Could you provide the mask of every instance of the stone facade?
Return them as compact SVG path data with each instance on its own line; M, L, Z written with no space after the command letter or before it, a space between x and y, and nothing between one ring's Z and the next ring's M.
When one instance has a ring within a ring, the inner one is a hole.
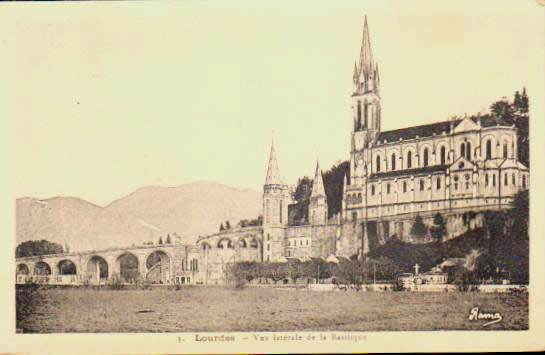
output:
M218 284L224 282L228 264L239 261L274 262L294 258L327 257L334 255L347 257L364 255L377 245L383 244L393 235L406 242L425 243L432 241L430 236L416 238L409 233L416 217L421 216L425 224L431 225L435 214L440 212L446 222L447 238L453 238L469 229L484 225L479 211L509 207L515 194L529 187L529 169L518 161L517 132L515 126L502 126L490 115L459 118L432 124L388 131L381 131L381 104L379 71L372 54L367 20L365 20L360 57L354 68L352 101L353 123L350 145L350 180L345 175L341 213L330 218L321 169L317 163L308 209L308 223L303 225L289 225L288 206L293 203L289 187L281 178L273 142L263 192L263 226L235 228L201 238L193 245L168 245L17 259L18 283L33 277L47 282L74 283L89 281L99 283L115 274L122 273L120 258L125 254L132 254L138 265L136 272L142 277L156 283ZM77 271L75 275L62 275L58 264L66 259L74 263ZM464 220L464 214L470 211L474 214L469 221ZM107 265L108 273L100 271Z

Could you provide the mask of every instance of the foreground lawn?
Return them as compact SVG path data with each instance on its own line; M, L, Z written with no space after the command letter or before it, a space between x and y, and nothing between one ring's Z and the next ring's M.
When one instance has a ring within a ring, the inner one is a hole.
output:
M24 300L25 307L18 294L17 317L17 328L24 332L52 333L69 332L184 332L207 331L260 331L331 330L361 331L400 330L469 330L528 329L528 295L469 293L356 292L321 292L301 290L251 289L236 290L218 287L194 287L178 291L162 289L142 290L40 289ZM482 328L483 320L470 322L468 318L470 309L477 306L483 311L500 312L503 317L501 322Z

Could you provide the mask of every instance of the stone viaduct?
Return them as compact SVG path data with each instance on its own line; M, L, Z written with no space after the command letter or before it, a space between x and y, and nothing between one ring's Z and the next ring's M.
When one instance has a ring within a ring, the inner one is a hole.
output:
M262 249L261 244L262 229L258 227L246 227L226 231L199 239L195 245L171 244L136 246L121 248L113 248L95 251L16 258L16 283L24 283L32 281L44 284L77 285L88 284L96 285L105 284L118 278L123 283L134 283L138 281L144 281L155 284L219 284L224 282L227 265L232 262L243 261L261 261Z

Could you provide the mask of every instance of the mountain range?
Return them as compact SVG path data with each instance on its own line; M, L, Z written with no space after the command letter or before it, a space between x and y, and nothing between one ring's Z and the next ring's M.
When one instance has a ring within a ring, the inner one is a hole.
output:
M148 242L157 243L160 236L164 240L169 233L173 242L194 243L199 236L217 232L220 224L228 220L233 227L239 220L256 218L261 212L261 194L254 190L234 188L214 182L196 182L173 187L164 187L152 186L140 188L134 192L103 207L75 197L56 197L42 200L30 197L18 198L16 202L16 236L17 244L27 240L39 240L43 239L69 246L70 251L96 250L104 248L138 245Z

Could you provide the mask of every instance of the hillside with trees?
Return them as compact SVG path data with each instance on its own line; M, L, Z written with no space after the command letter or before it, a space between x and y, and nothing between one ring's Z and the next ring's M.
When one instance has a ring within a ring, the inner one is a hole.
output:
M17 258L21 257L38 256L56 254L68 252L67 247L64 247L60 244L52 242L45 240L31 240L20 243L16 248L15 253Z

